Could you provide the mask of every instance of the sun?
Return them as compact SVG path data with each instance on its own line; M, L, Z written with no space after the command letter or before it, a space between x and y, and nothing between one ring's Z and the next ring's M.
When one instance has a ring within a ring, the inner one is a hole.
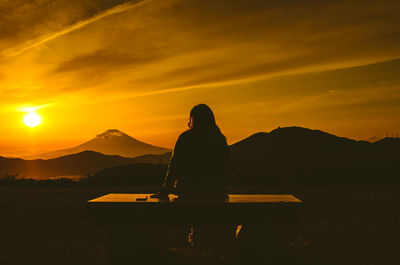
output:
M32 128L37 126L41 124L41 116L36 113L32 111L31 111L24 116L23 121L25 125Z

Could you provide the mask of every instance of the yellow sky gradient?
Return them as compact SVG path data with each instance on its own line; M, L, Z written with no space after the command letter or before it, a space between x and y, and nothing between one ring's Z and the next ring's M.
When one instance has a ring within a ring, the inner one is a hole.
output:
M75 146L110 128L118 129L140 140L153 144L172 148L180 132L186 129L187 117L192 106L199 103L209 104L215 112L217 121L231 144L259 131L269 131L277 127L294 125L323 130L340 136L361 139L393 133L400 134L400 2L396 1L237 1L230 0L208 1L201 0L133 1L97 1L85 0L35 1L25 0L18 3L8 0L0 3L0 134L0 155L20 155ZM42 124L30 129L21 120L26 113L21 109L38 106L36 112L42 116Z

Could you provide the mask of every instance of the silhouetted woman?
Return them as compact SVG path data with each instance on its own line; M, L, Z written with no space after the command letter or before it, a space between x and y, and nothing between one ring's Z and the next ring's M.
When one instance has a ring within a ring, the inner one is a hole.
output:
M211 109L205 104L200 104L193 107L190 113L188 125L189 129L182 133L177 140L168 168L167 174L161 189L161 195L167 195L171 193L177 194L180 199L213 199L224 198L227 194L226 188L230 179L230 159L228 145L225 137L221 132L215 121L214 115Z

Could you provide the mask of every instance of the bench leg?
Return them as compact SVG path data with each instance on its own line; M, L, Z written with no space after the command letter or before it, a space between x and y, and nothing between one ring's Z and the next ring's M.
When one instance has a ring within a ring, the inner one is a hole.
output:
M238 239L240 232L243 226L241 225L237 225L235 234L235 238Z

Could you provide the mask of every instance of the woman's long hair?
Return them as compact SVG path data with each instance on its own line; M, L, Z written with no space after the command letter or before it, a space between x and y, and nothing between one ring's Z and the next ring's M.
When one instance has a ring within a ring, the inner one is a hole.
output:
M221 133L220 129L217 125L215 119L215 117L210 107L205 104L199 104L194 106L190 112L190 116L192 119L192 130L201 133L211 134L215 134L215 136L222 136L225 140L225 136Z

